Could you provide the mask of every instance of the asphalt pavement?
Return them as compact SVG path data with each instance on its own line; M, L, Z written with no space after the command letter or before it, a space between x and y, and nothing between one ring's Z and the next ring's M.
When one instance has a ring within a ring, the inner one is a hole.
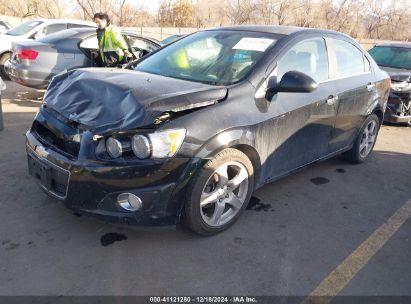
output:
M29 127L41 101L42 93L7 81L8 88L2 93L5 128L0 134L0 274L0 295L261 295L282 295L305 296L311 294L411 296L411 226L409 202L411 198L411 128L383 125L375 149L366 163L358 165L348 164L340 156L312 166L298 173L267 185L255 192L249 206L237 223L227 231L212 237L199 237L181 226L171 231L145 231L109 224L72 213L59 202L46 196L27 172L24 134Z

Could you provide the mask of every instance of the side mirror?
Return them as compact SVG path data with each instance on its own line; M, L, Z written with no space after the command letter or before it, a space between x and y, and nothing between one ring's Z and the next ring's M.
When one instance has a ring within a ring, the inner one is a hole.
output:
M267 89L267 93L272 94L279 92L302 93L308 93L314 91L318 86L315 80L303 73L296 71L290 71L285 73L281 79L279 83L277 83L277 77L274 76L269 78L268 83Z

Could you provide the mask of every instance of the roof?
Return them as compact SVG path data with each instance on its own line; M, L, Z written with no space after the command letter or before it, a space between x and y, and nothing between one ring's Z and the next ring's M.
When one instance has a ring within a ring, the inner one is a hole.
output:
M345 34L338 32L330 30L319 29L315 28L309 28L293 26L285 26L263 25L242 25L240 26L233 26L214 28L209 29L211 30L215 30L219 29L224 30L234 30L249 31L269 33L284 35L290 35L294 33L301 32L314 32L331 33L345 35Z
M57 35L61 35L63 31L64 32L70 31L72 34L73 32L72 37L75 36L80 38L84 37L83 38L87 35L94 34L96 33L96 28L91 28L83 27L81 28L73 28L66 30L57 32L51 35L55 35L57 38L58 36ZM124 30L121 31L123 35L130 35L141 38L146 39L156 44L159 44L159 41L153 38L145 36L143 36L134 32L128 31L123 31Z
M96 24L94 22L81 20L75 19L46 19L38 18L40 19L29 20L32 21L41 21L49 24L56 23L62 23L60 22L66 23L70 23L86 25L92 26L96 27Z
M379 47L382 46L396 47L403 48L411 48L411 42L387 42L385 43L374 45Z

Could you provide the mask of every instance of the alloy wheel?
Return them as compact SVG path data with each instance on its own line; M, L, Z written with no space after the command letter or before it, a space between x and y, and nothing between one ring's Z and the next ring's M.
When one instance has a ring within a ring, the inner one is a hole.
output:
M366 158L371 151L374 145L376 139L378 128L377 123L375 120L371 120L364 129L361 140L359 148L359 152L361 156L361 157Z
M200 211L202 218L207 225L214 227L219 227L232 220L241 209L247 196L249 178L247 170L244 165L236 161L232 161L223 164L212 173L203 189L200 200Z

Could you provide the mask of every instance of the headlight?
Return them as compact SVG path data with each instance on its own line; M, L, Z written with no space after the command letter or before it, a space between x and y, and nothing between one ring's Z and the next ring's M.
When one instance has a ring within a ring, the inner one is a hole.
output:
M136 134L130 140L130 137L110 137L106 139L105 144L107 152L111 158L117 158L129 155L132 151L136 157L140 159L155 158L160 158L173 157L180 148L185 137L186 131L185 129L174 129L145 134Z
M130 151L130 144L129 140L122 140L118 138L110 137L106 140L106 148L109 155L113 158L117 158L121 156L124 152L129 151Z
M151 154L151 147L149 139L146 136L142 135L134 135L132 139L132 149L134 153L139 159L143 159L148 158Z
M148 135L151 142L152 152L151 154L153 158L160 158L171 157L175 155L181 146L185 137L186 131L185 129L175 129L173 130L167 130L153 133Z

